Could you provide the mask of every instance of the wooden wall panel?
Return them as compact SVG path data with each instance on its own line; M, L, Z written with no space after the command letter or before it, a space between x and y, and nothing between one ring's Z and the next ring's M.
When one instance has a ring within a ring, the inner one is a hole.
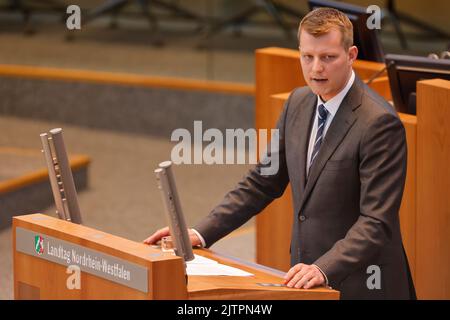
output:
M417 200L416 281L417 292L419 298L434 299L450 299L450 127L449 123L450 115L450 81L438 79L417 82Z

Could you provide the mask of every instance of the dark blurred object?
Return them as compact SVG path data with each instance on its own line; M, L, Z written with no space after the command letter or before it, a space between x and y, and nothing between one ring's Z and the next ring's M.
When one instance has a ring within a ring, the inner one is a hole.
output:
M160 7L174 14L183 18L193 20L199 23L200 28L204 20L200 16L183 8L175 3L162 0L106 0L99 6L89 11L86 18L83 23L84 24L88 23L96 18L105 14L112 14L114 19L110 27L115 27L117 26L115 18L124 7L134 2L140 7L141 13L148 21L155 36L154 44L162 44L162 41L159 35L159 29L157 19L149 8L149 5Z
M403 113L416 114L416 83L421 80L438 78L450 80L450 61L445 59L435 59L431 58L405 55L388 54L385 58L388 72L388 76L393 99L396 110Z
M206 40L230 26L239 27L246 22L253 16L262 11L268 13L283 31L289 41L295 39L291 26L283 19L281 14L284 13L299 19L305 14L292 8L277 2L269 0L251 0L252 4L247 9L220 22L214 23L206 33L204 37Z
M380 40L379 39L378 30L374 29L369 29L367 26L367 20L369 17L365 7L334 1L326 0L309 0L308 2L311 10L320 7L327 7L334 8L346 14L353 25L354 35L354 43L358 48L358 59L380 62L384 62L384 55Z
M391 20L398 35L401 44L403 49L405 49L409 46L407 46L406 38L400 26L400 22L403 22L417 28L421 29L431 35L432 35L447 39L450 38L450 35L424 22L418 20L404 13L397 11L395 4L395 0L387 0L387 10Z
M57 0L34 0L36 1L29 0L25 1L21 0L9 0L7 6L0 8L0 11L19 11L22 15L24 23L24 32L27 34L31 34L35 32L34 28L31 24L31 17L32 13L36 12L43 9L48 10L60 12L64 17L66 9L65 4Z

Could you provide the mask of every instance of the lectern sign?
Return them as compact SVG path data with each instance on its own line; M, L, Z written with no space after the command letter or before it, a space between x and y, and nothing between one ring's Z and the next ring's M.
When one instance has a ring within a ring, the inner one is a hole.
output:
M16 250L20 252L66 266L72 265L76 265L80 267L81 271L136 289L146 293L148 292L148 285L147 268L110 255L62 240L40 233L35 232L18 227L16 230Z
M35 238L35 246L36 254L37 252L41 256L44 251L43 237L36 235Z

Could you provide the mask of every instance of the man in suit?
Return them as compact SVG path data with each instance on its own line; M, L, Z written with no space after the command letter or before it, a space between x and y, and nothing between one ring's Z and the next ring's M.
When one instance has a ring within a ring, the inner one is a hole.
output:
M193 245L209 246L243 224L283 194L290 181L294 204L293 226L290 251L292 268L286 273L285 282L288 287L305 288L328 285L340 291L342 299L404 299L415 298L415 293L402 243L398 213L402 197L406 173L406 141L404 128L393 107L363 83L354 73L352 66L358 51L353 44L353 28L348 18L338 10L320 7L304 17L299 26L299 40L300 58L304 79L309 86L293 90L276 125L279 132L279 149L272 152L271 157L278 155L279 169L276 174L266 175L261 174L262 163L257 164L208 216L189 232ZM163 228L144 241L153 244L162 237L168 235L168 228ZM372 270L378 270L381 278L378 285L372 286L368 283Z

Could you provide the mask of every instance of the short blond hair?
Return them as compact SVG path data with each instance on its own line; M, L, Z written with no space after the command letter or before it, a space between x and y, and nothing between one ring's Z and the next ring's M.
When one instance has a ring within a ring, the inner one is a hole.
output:
M298 39L300 44L300 36L301 30L305 30L308 33L316 37L323 35L327 33L334 28L340 31L342 37L341 41L344 49L348 50L353 44L353 25L347 16L343 13L336 9L325 7L321 7L309 12L300 22L298 30Z

